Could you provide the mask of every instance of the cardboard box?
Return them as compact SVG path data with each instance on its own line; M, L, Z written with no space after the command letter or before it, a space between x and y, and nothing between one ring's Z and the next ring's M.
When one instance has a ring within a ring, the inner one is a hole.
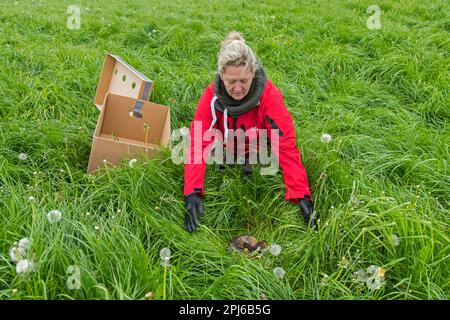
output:
M100 109L104 103L105 97L108 92L120 95L148 101L150 96L153 85L152 81L128 64L118 56L107 54L104 61L102 72L100 77L94 102L98 109Z
M153 82L131 67L118 57L108 54L105 59L103 70L99 82L95 99L95 104L101 111L93 137L92 145L88 167L88 173L107 166L119 165L124 158L137 158L143 155L148 158L153 158L162 147L170 147L170 136L171 132L169 107L147 101L150 94Z

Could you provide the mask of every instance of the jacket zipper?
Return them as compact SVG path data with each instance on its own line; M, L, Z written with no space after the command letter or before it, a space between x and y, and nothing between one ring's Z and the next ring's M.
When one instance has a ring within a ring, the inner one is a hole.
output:
M283 135L283 133L279 127L272 118L271 118L267 115L266 114L266 119L269 123L271 125L272 129L278 130L279 136L282 137Z

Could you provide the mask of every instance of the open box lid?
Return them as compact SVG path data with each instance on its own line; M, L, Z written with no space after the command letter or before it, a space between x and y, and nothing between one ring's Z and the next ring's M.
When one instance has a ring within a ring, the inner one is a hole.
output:
M136 99L148 101L150 96L153 85L153 82L144 75L135 69L119 57L111 54L106 54L102 71L100 77L94 102L98 109L102 109L107 93L111 93Z

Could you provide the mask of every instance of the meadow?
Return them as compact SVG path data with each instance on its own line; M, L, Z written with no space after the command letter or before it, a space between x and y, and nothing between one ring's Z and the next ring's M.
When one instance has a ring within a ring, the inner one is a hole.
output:
M1 0L0 11L0 299L353 299L357 300L450 299L449 201L450 197L449 150L450 9L447 1L382 0L192 1ZM268 76L281 91L296 127L297 141L308 176L320 225L317 231L307 229L298 207L284 200L283 175L263 176L256 169L251 177L243 178L239 166L208 166L205 183L205 212L198 231L191 234L184 230L183 165L172 163L170 150L164 150L159 157L148 161L141 157L132 167L125 158L122 165L91 176L86 173L93 135L99 113L93 102L105 53L115 53L155 82L150 100L171 107L172 130L189 126L202 91L214 79L220 42L230 30L239 30L258 56ZM250 234L282 249L277 256L268 252L259 258L228 250L229 240L241 234ZM79 25L73 28L74 18L69 6L79 7ZM371 22L375 13L367 9L372 5L378 6L378 26ZM170 248L169 264L162 262L161 249ZM327 144L320 139L325 132L333 138ZM283 268L284 276L274 273L274 268ZM48 219L51 211L57 209L55 219ZM30 261L18 267L19 258Z

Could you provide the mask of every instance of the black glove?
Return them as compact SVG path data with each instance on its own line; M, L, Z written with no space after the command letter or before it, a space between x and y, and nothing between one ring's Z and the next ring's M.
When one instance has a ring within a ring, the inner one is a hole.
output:
M317 227L317 223L315 214L313 214L313 204L309 196L307 196L304 198L299 199L299 206L301 210L302 215L307 225L309 225L311 229L313 229Z
M198 194L194 192L185 197L185 207L187 211L184 224L186 230L190 232L194 232L198 226L199 228L198 215L203 215L204 211L202 201Z

